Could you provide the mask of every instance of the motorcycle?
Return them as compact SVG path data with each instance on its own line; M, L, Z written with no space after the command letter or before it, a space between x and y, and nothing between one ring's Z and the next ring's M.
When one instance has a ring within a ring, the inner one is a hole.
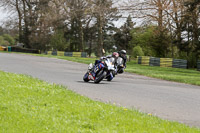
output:
M83 79L85 82L89 82L91 80L95 82L93 83L100 83L104 78L108 80L109 81L111 81L113 78L113 71L115 71L114 64L112 64L111 60L108 58L104 58L104 59L100 61L101 60L96 60L96 62L94 66L91 62L90 65L89 63L88 70L83 77Z

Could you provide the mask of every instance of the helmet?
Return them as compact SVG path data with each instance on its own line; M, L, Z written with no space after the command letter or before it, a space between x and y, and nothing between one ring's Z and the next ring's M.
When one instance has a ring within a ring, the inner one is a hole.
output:
M119 57L119 54L117 52L113 52L112 57Z
M118 52L120 52L120 54L125 54L126 56L126 50L122 50Z

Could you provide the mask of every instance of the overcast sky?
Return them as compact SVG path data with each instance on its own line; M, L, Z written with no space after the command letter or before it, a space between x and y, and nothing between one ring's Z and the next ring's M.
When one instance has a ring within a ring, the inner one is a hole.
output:
M6 11L3 10L1 6L0 8L0 24L2 24L2 21L5 20L8 15L7 15Z

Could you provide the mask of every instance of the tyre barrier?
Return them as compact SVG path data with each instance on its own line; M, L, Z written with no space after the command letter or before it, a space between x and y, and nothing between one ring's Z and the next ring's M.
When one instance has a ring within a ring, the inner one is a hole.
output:
M57 51L57 56L64 56L64 53L66 52L62 51Z
M73 56L73 52L64 52L64 56L68 56L72 57Z
M85 52L71 52L57 51L48 51L46 52L45 53L45 54L50 55L64 56L77 57L87 57L87 53Z
M160 67L172 67L172 58L160 58Z
M197 63L197 70L200 71L200 60L198 60Z
M173 59L173 63L172 67L175 68L182 68L187 69L187 60L179 59Z
M180 59L166 58L148 57L150 56L138 56L137 59L137 64L145 65L154 66L167 67L180 68L187 69L187 60ZM200 71L200 60L199 62L198 68Z
M73 52L73 55L71 56L76 57L81 57L81 52Z
M141 64L142 58L141 56L137 56L137 64Z
M144 65L149 66L150 58L149 56L142 56L141 65Z
M7 51L7 48L3 46L0 46L0 51Z
M150 61L149 65L152 66L160 66L160 58L152 57L150 57Z

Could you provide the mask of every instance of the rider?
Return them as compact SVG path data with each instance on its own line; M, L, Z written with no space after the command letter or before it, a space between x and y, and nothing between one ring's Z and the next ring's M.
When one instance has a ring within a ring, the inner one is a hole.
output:
M119 53L117 52L113 52L112 55L109 55L105 57L105 56L100 57L100 59L99 60L95 60L95 65L99 63L104 60L104 59L113 57L114 59L113 63L115 66L118 56L119 58Z
M113 65L115 65L116 67L117 63L117 58L119 57L119 53L117 52L113 52L112 55L109 55L105 57L108 58L114 58L114 61L112 61Z
M117 58L120 57L124 60L124 64L123 62L124 68L118 73L123 73L125 68L126 68L127 57L126 54L126 50L121 50L117 52L113 52L112 55L109 55L105 57L104 56L99 59L101 60L96 60L95 63L95 65L99 63L103 60L107 58L115 57L113 58L115 59L113 63L116 67L117 63L116 65L117 61Z
M124 68L119 71L118 73L123 73L125 68L126 68L127 57L126 54L126 50L120 50L119 52L118 50L119 57L121 57L124 61L123 66L124 64Z

